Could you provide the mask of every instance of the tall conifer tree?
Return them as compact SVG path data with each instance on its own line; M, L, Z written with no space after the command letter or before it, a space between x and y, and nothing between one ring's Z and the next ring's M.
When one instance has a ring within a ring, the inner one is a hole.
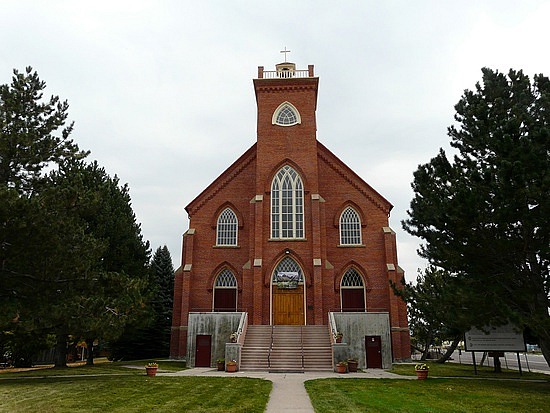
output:
M474 91L466 90L456 106L455 124L447 131L457 153L451 161L443 150L427 164L421 165L415 173L412 186L415 194L408 212L409 218L402 223L407 231L425 240L420 252L432 265L446 270L458 280L470 299L462 310L477 315L476 325L499 324L509 321L528 328L537 337L546 360L550 363L550 149L550 80L542 75L535 75L533 82L520 71L510 70L507 75L485 68L482 83L477 83Z

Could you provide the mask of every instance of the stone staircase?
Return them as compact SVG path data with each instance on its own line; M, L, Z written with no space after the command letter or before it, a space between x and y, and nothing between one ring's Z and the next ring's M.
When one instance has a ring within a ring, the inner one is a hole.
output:
M281 326L249 325L241 353L241 370L249 370L279 372L332 371L332 350L327 326Z

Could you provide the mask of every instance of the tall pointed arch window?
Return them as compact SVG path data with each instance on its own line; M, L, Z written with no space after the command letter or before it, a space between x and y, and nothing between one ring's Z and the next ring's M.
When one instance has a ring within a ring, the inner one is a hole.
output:
M217 223L217 230L216 245L221 246L237 246L237 236L238 220L236 214L229 208L225 208L221 213L218 218Z
M341 299L342 311L353 312L361 312L365 311L365 291L363 279L359 273L355 268L351 267L345 273L341 281Z
M237 310L237 281L235 276L231 270L224 268L218 275L215 282L214 291L214 311L220 311L225 312L230 311L232 312Z
M340 245L361 245L362 241L361 236L361 224L360 217L356 210L351 207L347 207L342 213L340 217L340 221L339 225L340 229Z
M304 238L304 203L303 184L300 175L290 166L286 165L277 173L273 180L271 188L271 238L276 239L289 239Z
M282 102L274 112L272 118L272 124L280 126L292 126L301 123L301 119L300 114L295 106L288 102Z

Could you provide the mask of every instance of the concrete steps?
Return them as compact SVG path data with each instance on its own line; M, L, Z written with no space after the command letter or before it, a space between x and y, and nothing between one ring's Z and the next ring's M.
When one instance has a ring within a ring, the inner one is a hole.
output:
M332 371L332 350L327 326L272 326L253 326L249 325L241 353L241 370L249 370L283 372L324 371ZM273 346L270 354L269 350L273 332Z

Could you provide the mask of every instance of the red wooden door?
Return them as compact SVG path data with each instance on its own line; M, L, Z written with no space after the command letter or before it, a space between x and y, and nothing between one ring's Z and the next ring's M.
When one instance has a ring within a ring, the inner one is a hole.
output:
M343 287L342 292L342 311L346 312L365 312L364 288L344 289Z
M272 304L273 306L273 325L304 325L304 295L303 285L298 285L297 289L280 289L274 285L273 290Z
M216 288L214 298L214 311L228 312L232 312L236 311L236 307L237 289L233 288L230 289Z
M211 367L211 335L197 335L196 338L195 364L195 367Z
M365 336L365 344L366 352L367 368L382 368L381 340L381 336Z

